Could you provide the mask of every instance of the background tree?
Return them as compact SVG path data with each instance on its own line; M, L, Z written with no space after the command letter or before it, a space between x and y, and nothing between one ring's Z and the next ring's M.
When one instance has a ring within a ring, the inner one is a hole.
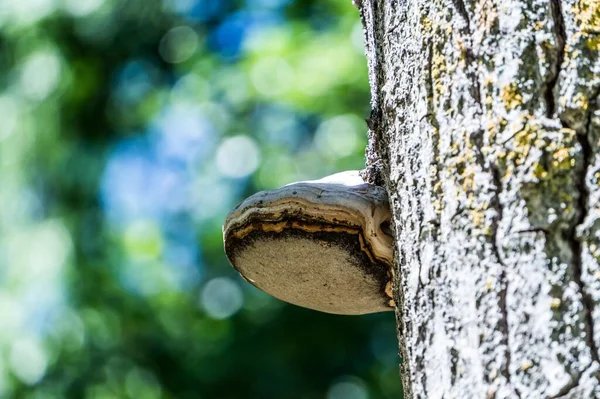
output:
M286 305L250 287L227 263L222 248L221 225L227 212L242 198L258 190L364 166L364 116L368 114L368 82L359 15L349 2L268 0L252 1L220 0L19 0L0 3L0 398L385 398L400 397L393 315L389 314L352 318L326 315Z
M365 26L372 100L368 159L371 179L384 183L391 196L397 240L397 292L399 335L406 397L432 398L451 397L600 398L600 315L597 303L600 298L599 198L600 80L600 3L591 0L511 1L391 1L365 0L359 4Z

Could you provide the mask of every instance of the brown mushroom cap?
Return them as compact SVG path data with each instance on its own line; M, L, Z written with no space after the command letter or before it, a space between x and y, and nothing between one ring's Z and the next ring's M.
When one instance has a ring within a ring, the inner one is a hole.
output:
M386 192L383 188L364 183L357 171L347 171L318 180L294 183L275 190L259 192L246 199L228 215L223 228L225 251L231 263L245 279L260 289L284 301L324 312L340 314L361 314L392 310L394 305L391 292L393 253L392 238L388 233L390 214Z

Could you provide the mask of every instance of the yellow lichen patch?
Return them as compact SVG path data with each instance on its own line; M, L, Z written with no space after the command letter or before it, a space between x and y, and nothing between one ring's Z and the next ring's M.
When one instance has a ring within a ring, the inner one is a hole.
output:
M598 247L595 243L591 243L588 248L592 255L593 256L596 258L599 256L600 256L600 252ZM594 276L594 278L600 278L600 271L598 271Z
M522 165L527 158L537 138L538 132L538 126L531 123L526 123L521 126L520 130L516 132L512 138L510 145L506 142L508 149L501 152L504 156L501 160L507 163L507 167Z
M546 154L551 155L549 162L544 162L542 159L534 165L533 176L540 180L547 180L556 176L563 175L571 171L575 164L575 155L577 150L574 145L575 131L571 129L564 128L560 130L563 140L549 140L545 137L535 140L534 145Z
M600 2L597 0L579 0L571 9L571 10L575 17L575 23L583 33L590 33L600 31Z
M467 45L463 39L459 37L455 39L455 45L454 47L460 52L461 67L465 67L466 58L468 50L468 46Z
M476 174L474 165L470 164L463 169L462 178L463 176L462 183L462 187L465 192L471 192L476 190L475 174Z
M479 14L479 26L484 27L487 35L489 35L496 26L497 28L498 20L498 12L496 4L490 1L485 1L480 4L482 8Z
M545 169L540 163L536 163L533 170L533 175L539 180L543 180L547 178L548 177L548 173Z
M504 105L506 109L511 110L515 109L520 106L523 102L523 98L518 90L518 86L514 83L512 83L503 87L502 92L501 98Z
M493 90L494 86L493 82L492 82L487 79L484 83L485 97L484 101L487 111L488 118L492 118L494 113L493 112L494 94Z
M443 209L443 205L441 200L434 200L432 204L434 211L438 216L442 214Z
M586 95L580 92L574 96L572 101L575 106L579 108L583 111L587 110L589 106L589 100Z
M558 166L558 165L566 160L570 157L570 153L568 149L566 148L561 148L556 151L553 154L554 161L553 162L553 166Z
M485 128L487 134L488 140L491 143L495 142L498 134L498 122L495 120L489 120L486 125ZM491 148L490 151L491 153Z
M485 215L484 210L480 209L472 209L469 214L471 221L472 224L474 228L478 229L484 226L485 219ZM488 235L483 232L484 234L482 235Z
M423 34L428 35L432 33L433 31L433 23L430 18L429 19L427 15L423 15L421 19L421 23L422 29Z
M586 45L590 51L600 51L600 35L596 35L594 36L588 37L586 40Z
M491 237L493 236L494 231L490 225L488 224L487 224L483 226L483 230L482 232L484 236Z
M527 182L520 191L527 205L529 212L529 219L533 226L547 228L558 223L572 220L576 215L577 199L572 188L576 184L577 162L581 160L581 149L576 138L576 133L573 129L549 130L537 122L530 122L514 137L511 148L512 150L507 157L508 161L515 165L515 169L520 172ZM526 165L526 169L518 168L519 164Z
M439 79L441 76L446 70L446 61L444 55L440 53L436 50L432 58L432 69L431 73L433 79Z
M451 24L446 24L444 28L444 30L447 35L451 35L453 31L453 28Z
M533 366L533 362L530 360L525 360L521 363L521 367L520 367L522 371L525 371L529 369Z

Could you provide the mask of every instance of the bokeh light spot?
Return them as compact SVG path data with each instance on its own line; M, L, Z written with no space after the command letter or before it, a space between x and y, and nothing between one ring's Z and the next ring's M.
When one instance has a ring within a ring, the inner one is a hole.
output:
M368 399L369 396L364 382L359 378L352 376L344 377L330 386L327 395L327 399Z
M9 382L9 378L8 371L7 371L3 362L0 362L0 392L8 392Z
M222 90L224 95L224 103L228 103L235 107L240 107L247 103L250 99L250 91L249 89L251 84L248 80L246 74L235 68L222 68L217 75L215 81L211 83L218 90Z
M134 368L128 372L125 381L125 385L128 396L133 399L156 399L161 398L162 390L160 385L155 376L148 371L137 368Z
M8 1L4 0L0 2L0 12L2 7L6 5L6 11L14 17L10 21L25 25L34 23L54 12L56 5L56 0L18 0Z
M237 312L243 305L243 295L240 287L236 282L228 278L222 277L211 279L204 287L201 294L201 303L207 314L216 319L224 319L228 318Z
M75 352L80 351L86 340L85 327L79 314L75 311L66 307L61 316L53 326L53 332L58 336L64 337L62 344L62 346L66 351Z
M127 226L123 239L125 248L130 256L135 259L143 259L148 260L158 258L162 252L163 244L162 234L156 223L150 220L137 220Z
M263 57L267 54L284 54L291 44L292 35L290 31L280 26L270 25L268 26L257 26L250 30L244 39L243 47L245 52L250 55L254 55L258 57Z
M295 85L296 89L301 92L312 97L318 96L322 96L330 90L336 79L335 72L329 66L330 64L328 60L321 57L305 57L300 60L299 64L296 68Z
M294 180L294 178L298 176L298 167L292 156L284 154L275 153L266 158L257 173L257 179L260 185L268 188L281 186L289 183ZM278 173L272 173L275 169Z
M235 57L238 53L242 41L252 21L248 13L246 12L239 12L228 16L213 33L213 45L220 54L225 57Z
M177 105L180 103L195 103L207 101L211 94L211 84L204 79L193 73L189 73L180 78L173 87L171 91L171 102Z
M58 85L61 75L61 63L59 53L55 50L50 48L46 48L37 51L30 55L25 61L22 66L20 78L20 84L22 93L28 98L32 100L42 100L52 93Z
M294 80L294 71L284 59L277 57L268 57L257 62L251 69L251 80L256 90L263 95L267 97L275 97L284 94L289 91Z
M260 162L260 150L254 139L244 135L239 135L225 139L217 149L216 160L217 168L221 174L228 177L239 178L246 177L255 171Z
M14 296L5 294L0 294L0 326L3 326L0 330L0 341L9 342L13 341L21 331L25 324L25 320L26 310L23 305Z
M189 179L189 174L183 165L176 159L167 158L162 161L156 159L156 148L147 144L147 140L125 140L116 147L109 157L104 173L102 185L102 195L105 208L113 222L120 224L131 220L147 218L163 218L186 208L188 200L187 194ZM185 136L179 136L182 140ZM160 154L162 157L167 154Z
M20 107L15 98L8 95L4 95L0 97L0 141L1 141L7 138L14 132L17 125L18 118L20 111Z
M258 109L254 116L256 123L260 124L261 128L256 132L260 142L268 143L272 145L282 146L287 150L292 152L297 149L302 140L308 133L308 129L301 123L298 115L290 109L286 107L276 106L266 106ZM288 151L282 151L279 147L277 154L284 154Z
M63 0L63 7L65 11L72 15L76 17L82 17L91 14L103 5L105 0Z
M197 0L164 0L164 5L165 9L175 12L180 13L186 13L190 12L197 2Z
M332 118L321 123L315 135L315 143L317 148L321 153L338 158L344 157L350 155L357 150L359 143L359 135L361 134L358 130L358 124L362 122L358 118L352 115L343 115Z
M223 217L229 210L232 205L231 199L235 197L235 192L234 187L230 182L205 175L199 177L193 184L191 191L192 202L193 206L193 213L196 219L202 221L208 220L219 216ZM206 195L207 192L211 192L211 195Z
M119 336L121 327L117 315L110 310L101 311L94 309L88 308L80 310L80 316L86 328L89 340L96 346L100 348L110 348L114 347L115 343Z
M117 75L114 89L115 99L123 105L129 105L134 104L142 100L154 87L154 81L157 73L154 65L142 60L134 60L125 64L122 69Z
M7 241L8 269L12 284L23 284L43 281L49 288L54 280L59 278L67 259L71 252L72 248L71 238L69 233L61 222L56 220L51 220L39 225L34 229L15 235Z
M10 366L14 374L25 384L32 385L38 382L45 374L48 363L47 355L41 345L37 340L30 338L19 338L13 342L10 352L9 359Z
M158 134L155 138L154 146L160 158L173 162L181 162L188 163L196 161L197 158L207 154L214 149L216 140L214 137L215 133L211 124L204 116L199 107L188 104L179 104L165 109L162 115L158 118L155 126L158 130Z
M198 47L198 37L195 31L191 28L187 26L180 26L171 29L164 35L159 45L159 53L166 62L173 63L180 63L186 61L194 54Z
M28 237L36 243L29 252L30 270L38 279L48 281L58 276L62 270L72 249L72 243L70 235L68 231L61 222L57 220L52 220L40 225L34 236Z

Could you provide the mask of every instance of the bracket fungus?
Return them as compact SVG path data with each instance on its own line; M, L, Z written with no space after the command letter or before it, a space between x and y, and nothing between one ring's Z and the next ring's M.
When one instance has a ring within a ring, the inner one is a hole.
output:
M247 281L278 299L307 308L335 314L365 314L393 309L392 289L393 239L389 231L390 213L387 195L384 188L364 183L357 170L339 173L319 180L293 183L275 190L256 193L245 200L228 215L223 228L225 252L230 262Z

